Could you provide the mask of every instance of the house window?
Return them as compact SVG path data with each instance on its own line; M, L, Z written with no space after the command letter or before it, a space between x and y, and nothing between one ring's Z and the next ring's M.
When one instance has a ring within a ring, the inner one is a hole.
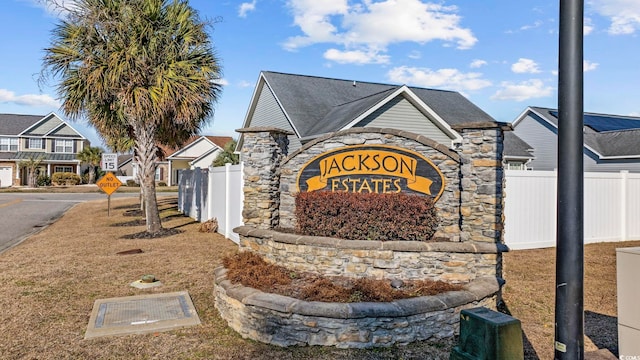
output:
M55 152L58 153L73 153L73 140L57 139L55 141Z
M31 149L42 149L42 139L40 138L29 138L28 148Z
M54 172L73 172L73 167L71 166L55 166L54 168Z
M508 161L507 164L507 170L526 170L526 167L524 162L514 161Z
M18 139L16 138L0 138L0 151L18 151Z
M162 172L162 168L158 167L157 167L155 171L155 181L159 181L163 179L161 179Z

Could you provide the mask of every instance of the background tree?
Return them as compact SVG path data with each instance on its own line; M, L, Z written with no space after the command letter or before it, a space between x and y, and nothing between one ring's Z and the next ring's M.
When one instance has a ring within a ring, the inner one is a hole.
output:
M89 146L84 148L77 154L77 158L84 164L88 165L89 175L89 184L94 184L96 176L96 170L98 166L100 166L101 161L103 152L103 149L99 147L93 147Z
M223 151L216 157L212 163L213 167L219 166L223 166L227 163L230 163L234 165L239 163L239 154L235 154L235 149L237 144L237 140L233 140L224 145Z
M26 169L27 173L27 183L28 187L32 187L33 188L37 187L38 170L39 170L42 164L44 157L43 155L35 156L31 155L28 159L19 162L18 167L22 169Z
M134 159L137 163L145 207L146 231L154 235L162 231L157 204L155 184L155 169L158 158L158 146L184 142L188 137L198 133L200 128L213 114L213 106L220 94L220 66L205 28L207 24L200 19L197 12L184 0L66 0L67 10L65 17L53 30L52 45L45 50L43 76L61 79L57 91L63 100L62 109L71 120L85 116L106 141L128 132L135 141Z

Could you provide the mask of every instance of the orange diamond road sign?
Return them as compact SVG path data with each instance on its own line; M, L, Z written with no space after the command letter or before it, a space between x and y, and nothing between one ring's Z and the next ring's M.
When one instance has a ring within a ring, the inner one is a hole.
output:
M113 173L109 172L96 182L96 183L100 189L108 195L110 195L118 189L122 184L122 183Z

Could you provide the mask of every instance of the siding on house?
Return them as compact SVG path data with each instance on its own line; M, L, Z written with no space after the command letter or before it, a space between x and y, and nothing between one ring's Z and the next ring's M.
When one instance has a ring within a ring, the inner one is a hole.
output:
M353 127L368 127L397 128L425 136L450 148L453 139L446 134L403 96L398 96L375 111L364 120Z
M636 173L640 173L640 159L609 159L603 160L599 159L597 155L590 151L585 150L584 172L617 172L623 170Z
M60 136L64 137L73 136L77 136L77 134L71 127L64 125L66 126L62 126L49 134L49 136Z
M553 170L557 168L557 129L535 114L530 113L526 117L519 122L512 132L534 148L533 154L535 157L527 166L532 170Z
M62 121L58 119L58 118L54 116L50 116L47 120L42 122L23 134L24 136L35 135L41 136L48 133L52 130L61 125ZM74 136L78 134L74 132Z
M175 153L171 155L176 158L184 158L193 159L199 157L204 153L211 150L211 144L204 138L200 138L190 145L183 150L178 153L180 154Z
M256 108L251 121L251 127L258 127L264 126L269 127L273 127L293 132L295 132L293 127L287 119L284 113L271 90L268 86L264 85L261 89ZM300 148L302 145L298 137L292 134L289 138L289 154Z

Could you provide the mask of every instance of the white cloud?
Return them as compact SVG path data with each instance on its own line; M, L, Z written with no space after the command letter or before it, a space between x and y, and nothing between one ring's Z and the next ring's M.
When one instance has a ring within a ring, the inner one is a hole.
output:
M520 30L528 30L540 27L541 25L542 27L543 22L539 20L538 20L533 23L534 24L525 25L520 28Z
M343 64L347 64L347 63L360 65L365 64L385 64L389 63L389 55L382 55L378 52L374 51L363 51L359 50L345 51L334 49L329 49L324 54L324 58L328 60Z
M26 2L31 3L32 6L40 8L44 10L48 15L59 18L63 18L68 15L69 11L73 9L77 9L77 5L76 0L25 0Z
M19 105L27 106L40 107L60 107L60 102L59 102L49 95L43 94L35 94L15 95L15 93L6 89L0 89L0 103L11 103Z
M213 82L214 83L218 85L225 86L229 85L229 82L227 80L222 78L217 78L219 79L214 79Z
M496 100L504 100L517 101L519 102L534 98L541 98L551 96L553 93L553 87L545 85L543 81L539 79L532 79L521 83L503 82L500 84L501 88L490 98Z
M392 0L374 1L366 0L356 3L345 0L288 0L287 4L294 16L294 24L299 27L303 35L288 38L283 46L289 50L319 43L328 43L343 46L345 52L355 51L369 54L377 52L382 53L386 52L387 46L394 43L407 42L425 43L438 40L453 44L460 49L470 49L477 41L471 30L460 26L461 17L457 13L457 7L431 3L425 3L419 0Z
M413 60L420 59L422 56L421 52L417 51L413 51L407 56L411 59L415 59Z
M585 60L583 62L583 72L586 72L594 70L599 66L599 63L589 62L591 61Z
M253 0L252 2L248 2L242 3L239 7L239 9L238 16L244 18L246 17L248 12L255 11L256 7L257 0Z
M636 0L591 0L588 3L596 12L602 16L609 18L611 24L608 30L609 34L617 35L634 34L640 27L640 2Z
M487 61L479 59L475 59L471 62L470 67L473 68L479 68L488 64Z
M511 69L514 73L537 73L541 72L536 62L530 59L523 58L519 58L519 59L516 63L512 64Z
M584 18L583 31L583 33L585 36L591 34L593 31L595 27L594 28L593 22L591 18Z
M492 85L490 81L482 78L482 73L463 73L456 69L446 69L432 70L428 68L419 68L402 66L390 70L387 75L390 81L398 83L409 84L424 87L433 87L445 89L461 91L478 90Z
M240 88L244 88L253 87L254 85L254 83L247 81L243 80L239 82L238 85Z

